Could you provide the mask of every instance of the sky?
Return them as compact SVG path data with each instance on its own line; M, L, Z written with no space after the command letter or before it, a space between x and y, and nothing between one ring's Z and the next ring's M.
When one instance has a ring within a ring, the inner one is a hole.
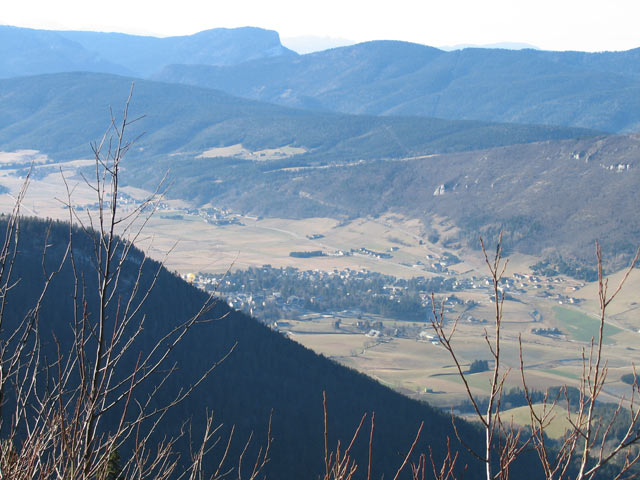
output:
M623 50L640 47L640 0L383 0L265 0L112 0L108 2L91 0L0 0L0 24L45 29L113 31L136 34L162 36L185 35L212 28L225 27L254 26L276 30L282 37L315 36L349 39L355 42L380 39L402 40L436 46L467 44L483 45L504 42L518 42L533 45L546 50L571 50L590 51Z

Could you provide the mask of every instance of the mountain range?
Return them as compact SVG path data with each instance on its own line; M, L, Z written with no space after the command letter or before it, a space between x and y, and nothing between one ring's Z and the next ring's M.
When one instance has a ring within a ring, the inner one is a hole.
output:
M217 90L94 73L62 73L0 80L0 148L7 150L30 148L40 150L55 159L73 159L88 153L88 141L99 139L110 120L110 107L119 110L134 82L134 99L131 105L131 117L144 116L144 121L132 126L132 136L148 132L137 144L138 148L132 155L148 158L156 155L185 154L192 159L210 148L241 144L252 150L290 146L297 147L308 153L295 157L294 164L395 157L474 149L552 139L592 136L600 133L591 130L561 127L501 124L473 121L456 121L428 118L360 116L326 112L313 112L238 98ZM173 161L175 167L180 168L185 162Z
M373 41L301 55L282 46L277 32L251 27L208 30L187 36L160 38L115 33L38 30L0 26L0 78L72 71L112 73L213 88L238 96L307 109L357 114L419 116L501 122L574 126L610 132L631 132L640 128L640 92L637 83L640 73L640 49L618 52L558 52L529 49L471 48L449 51L412 43L393 41Z
M6 26L0 26L0 78L48 73L79 71L99 72L146 77L171 64L230 65L269 56L287 56L296 54L281 45L277 32L251 27L231 29L220 28L203 31L193 35L161 38L114 33L83 31L57 31L39 30Z
M426 46L396 41L375 41L294 57L277 57L252 61L227 67L171 65L153 77L160 80L217 88L239 96L310 109L374 115L410 115L457 119L562 125L590 128L613 132L635 131L640 127L640 49L623 52L588 53L470 48L449 52Z

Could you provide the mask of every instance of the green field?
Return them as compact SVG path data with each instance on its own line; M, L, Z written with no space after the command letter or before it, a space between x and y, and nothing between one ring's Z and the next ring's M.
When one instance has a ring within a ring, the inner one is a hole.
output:
M578 311L567 308L555 306L553 310L556 320L561 323L563 329L573 340L585 342L590 342L593 337L597 341L599 333L599 320ZM616 342L611 338L623 330L606 323L603 332L604 342L608 344Z
M565 371L561 369L542 369L539 371L546 373L563 377L574 380L579 380L580 376L576 374Z

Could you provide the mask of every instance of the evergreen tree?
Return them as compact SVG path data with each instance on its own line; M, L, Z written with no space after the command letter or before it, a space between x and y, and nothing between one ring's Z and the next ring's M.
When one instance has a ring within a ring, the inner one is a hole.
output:
M121 459L119 453L117 449L111 451L106 466L105 473L101 480L123 480L122 473Z

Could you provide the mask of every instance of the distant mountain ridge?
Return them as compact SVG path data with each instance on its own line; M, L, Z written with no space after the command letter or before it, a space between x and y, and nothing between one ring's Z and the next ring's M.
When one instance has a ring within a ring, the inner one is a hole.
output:
M173 64L233 65L247 61L278 56L297 56L294 52L284 47L281 43L277 32L254 27L231 28L218 28L202 31L192 35L160 38L155 37L130 35L118 33L106 33L75 31L57 32L62 36L77 42L89 50L95 51L110 61L121 63L139 76L146 77L158 71L166 65Z
M0 78L47 73L78 71L103 72L146 77L170 64L229 65L271 56L296 56L294 52L282 46L277 32L253 27L247 27L231 29L220 28L203 31L192 35L161 38L156 37L85 31L59 31L39 30L6 26L0 26Z
M165 68L155 79L215 88L243 97L304 108L376 115L416 115L442 118L577 126L613 132L640 130L640 48L623 52L586 53L471 48L449 52L421 45L395 41L375 41L294 57L279 57L257 60L227 67L214 67L173 65Z
M91 52L77 42L67 38L54 31L28 29L9 26L0 26L0 78L7 78L11 77L68 71L85 71L121 74L132 74L129 70L121 64L110 62L95 52Z
M358 42L344 38L324 36L317 36L310 35L306 36L287 37L282 38L283 44L300 54L305 54L343 46L352 45Z
M501 49L515 50L528 49L540 50L540 48L534 45L526 43L520 42L495 42L497 43L483 44L470 44L442 45L438 47L442 50L447 51L458 50L468 48L478 48Z
M305 109L356 114L418 116L460 120L572 126L617 133L640 131L640 48L623 52L558 52L527 49L518 50L475 48L449 51L407 42L380 40L299 55L283 46L277 32L251 27L206 30L193 35L162 38L114 33L38 30L0 26L0 78L49 73L80 71L110 73L218 89L236 96Z
M210 89L136 79L130 115L144 115L146 119L131 126L135 135L147 132L140 140L131 156L148 159L160 155L181 154L192 160L206 150L240 144L249 149L257 150L290 146L304 149L307 153L286 161L297 165L351 161L372 158L397 157L466 150L552 139L595 136L598 132L581 129L528 125L505 125L482 122L442 120L438 119L359 116L334 113L311 112L243 99ZM93 73L61 73L56 74L0 80L0 149L11 151L26 148L39 150L56 160L80 158L87 154L88 141L99 138L109 120L109 107L122 105L134 79L112 75Z

